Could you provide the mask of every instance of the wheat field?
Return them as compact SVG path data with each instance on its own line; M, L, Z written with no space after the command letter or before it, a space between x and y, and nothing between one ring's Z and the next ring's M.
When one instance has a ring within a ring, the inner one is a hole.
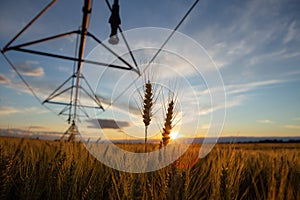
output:
M180 159L165 168L153 172L138 174L121 172L110 168L102 164L87 151L82 143L56 142L2 137L0 141L0 199L124 199L239 199L300 199L300 144L219 144L204 158L197 161L197 154L200 145L192 145ZM137 152L144 145L128 144L124 148Z

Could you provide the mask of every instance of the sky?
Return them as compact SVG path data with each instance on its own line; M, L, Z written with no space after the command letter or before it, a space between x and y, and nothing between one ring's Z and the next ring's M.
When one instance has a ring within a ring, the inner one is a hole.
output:
M181 32L165 47L172 49L174 54L163 51L153 65L152 71L148 72L157 82L157 104L154 110L157 116L153 117L153 125L150 129L150 137L157 138L163 125L164 115L163 107L166 103L169 89L173 89L178 95L177 117L174 121L178 122L174 128L182 137L208 136L215 126L222 127L221 136L288 137L300 137L300 2L296 0L251 0L243 1L231 0L227 1L201 0L177 31ZM142 92L143 78L139 79L134 87L111 107L105 102L110 99L114 100L126 85L138 76L134 73L82 65L85 76L97 94L103 98L103 105L107 108L105 112L99 114L89 111L95 119L81 119L82 135L99 131L99 121L103 131L114 139L143 138L143 125L139 111L139 91ZM8 131L12 134L23 136L42 137L57 137L68 128L65 117L56 115L63 107L49 106L51 110L46 108L33 96L13 70L1 54L0 59L0 123L1 135ZM125 1L120 0L121 26L132 47L139 66L143 69L156 51L152 49L141 50L142 47L156 47L160 45L194 2L190 0L165 0L141 1L137 0ZM10 51L6 54L35 92L40 100L44 100L47 96L71 75L74 63L72 62L17 52ZM13 44L19 44L52 35L78 29L81 23L83 1L58 0L53 7L16 40ZM49 1L12 0L0 3L0 48L4 47L16 33L29 22ZM104 1L94 0L89 30L106 44L110 31L108 20L110 13ZM35 49L73 56L76 43L76 36L72 36L34 46ZM88 37L85 52L85 58L104 60L118 63L93 40ZM124 45L124 41L120 40L121 44L111 47L114 51L124 53L123 58L132 63ZM226 93L226 105L217 97L216 102L212 103L212 93L221 93ZM220 113L226 113L224 120L215 121L211 120ZM214 76L216 84L208 84L205 76ZM197 70L192 70L189 61L195 64L201 75L197 74ZM164 70L171 70L170 74ZM65 100L65 96L59 100ZM84 94L81 98L85 100Z

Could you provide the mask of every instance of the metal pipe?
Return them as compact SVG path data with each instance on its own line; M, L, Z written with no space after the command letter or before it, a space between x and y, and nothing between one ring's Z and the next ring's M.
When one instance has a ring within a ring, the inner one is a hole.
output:
M44 52L34 50L19 48L13 48L12 50L24 52L34 54L45 56L62 59L75 61L79 61L79 59L77 58L56 54ZM89 60L82 59L81 61L86 63L91 64L97 65L104 66L112 68L114 68L126 70L134 70L134 68L131 68L133 69L127 67L111 64L105 63Z
M64 82L56 89L47 97L43 103L43 105L45 101L48 100L52 99L54 94L58 91L70 80L71 80L71 77L72 79L74 75L71 76Z
M47 101L47 103L52 104L63 105L68 106L72 106L70 105L72 104L63 102L51 101ZM80 107L89 108L97 109L101 109L102 110L102 108L101 108L98 106L99 107L94 106L84 105L80 105Z
M52 36L37 40L21 44L14 46L8 47L3 49L3 53L4 52L11 50L16 50L14 49L19 48L32 45L35 44L41 43L47 41L55 39L64 37L72 34L79 33L78 29L77 31L72 31L60 34L59 34Z
M80 76L82 68L82 62L84 55L84 50L85 48L87 31L89 23L89 19L91 11L91 0L84 0L83 15L82 21L80 43L79 48L78 59L77 72L76 83L76 87L74 101L74 111L73 120L75 124L76 119L78 99L79 94L80 80Z
M88 32L88 34L87 32L88 36L92 37L93 39L101 45L107 50L115 56L121 61L125 64L131 69L133 69L133 67L125 60L116 53L110 48L103 43L102 42L102 41L97 38L97 37L92 34Z
M27 24L16 36L7 43L3 49L5 49L11 44L25 31L32 25L35 21L49 9L57 0L53 0L53 1L49 3L46 7Z
M73 85L69 87L56 94L51 96L51 97L46 99L43 103L55 98L55 97L59 96L64 93L73 88L74 86Z

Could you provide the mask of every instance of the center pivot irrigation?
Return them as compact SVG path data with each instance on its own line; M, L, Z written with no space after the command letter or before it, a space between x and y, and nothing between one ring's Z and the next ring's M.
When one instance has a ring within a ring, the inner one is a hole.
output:
M162 44L160 48L153 56L148 66L145 67L143 71L140 71L133 53L120 26L121 20L119 13L119 0L114 0L112 7L108 0L105 0L107 6L111 13L109 20L111 31L108 42L112 45L117 45L119 42L118 33L118 30L125 44L134 65L133 66L119 55L92 33L88 31L90 18L92 10L92 0L84 0L82 19L81 27L77 30L71 31L50 36L16 45L13 45L18 38L27 30L44 14L55 4L57 0L53 0L42 10L19 32L1 49L1 52L7 62L13 69L34 96L42 105L46 107L46 104L54 104L63 106L62 110L57 115L67 115L67 121L70 126L64 134L61 139L66 139L69 141L75 140L75 136L78 134L77 123L79 115L78 114L78 109L82 111L85 115L85 117L89 117L85 109L89 109L92 108L104 111L104 108L101 103L99 96L95 94L87 79L82 72L82 64L84 63L118 69L132 71L139 76L122 92L110 104L110 106L126 92L145 72L149 66L156 58L193 9L200 0L196 0L189 9ZM31 86L27 82L12 61L8 57L6 54L11 51L16 51L43 56L52 57L58 59L68 60L74 62L73 72L69 78L68 78L51 93L45 100L41 100ZM62 55L62 54L30 49L28 47L48 41L70 36L72 35L77 35L77 39L74 57ZM106 49L110 53L115 56L118 60L122 62L122 65L117 65L91 60L84 59L86 42L87 37L89 37ZM84 92L91 100L96 103L96 106L88 105L84 105L80 103L79 93L80 91ZM69 102L62 102L55 99L63 94L69 94ZM87 87L82 87L81 82L84 82ZM71 85L65 89L64 89L67 84Z

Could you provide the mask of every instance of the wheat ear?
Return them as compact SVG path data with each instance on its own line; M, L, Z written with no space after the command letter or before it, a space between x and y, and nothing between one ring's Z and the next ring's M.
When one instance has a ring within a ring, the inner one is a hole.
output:
M168 106L165 120L164 127L162 133L162 144L165 146L169 143L170 139L170 134L172 130L173 126L172 125L173 121L174 107L174 101L172 98L168 104Z
M148 79L148 81L145 85L144 95L143 106L143 111L142 116L143 114L143 120L145 127L145 152L147 152L147 135L148 127L150 124L152 116L153 98L153 90L151 82Z

